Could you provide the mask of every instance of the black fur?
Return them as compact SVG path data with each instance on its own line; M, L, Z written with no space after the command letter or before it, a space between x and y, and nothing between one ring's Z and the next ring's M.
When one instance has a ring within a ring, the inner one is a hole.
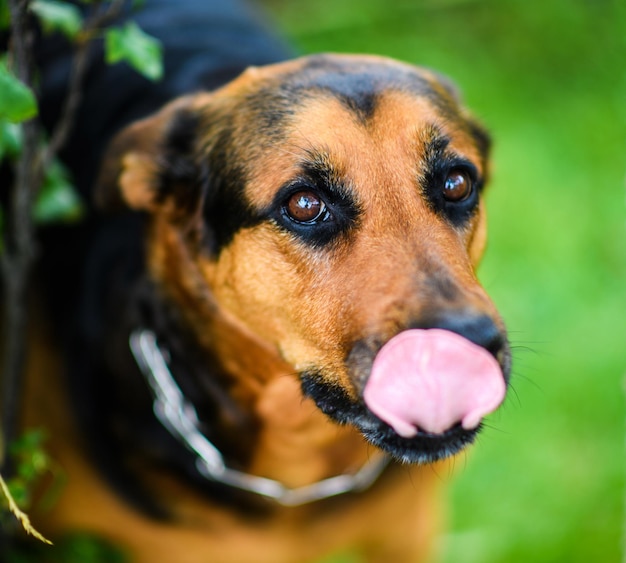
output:
M195 150L197 133L200 128L200 116L194 112L182 110L173 117L159 151L158 163L160 172L158 178L156 201L161 203L168 198L173 198L182 214L187 216L191 215L201 200L205 184L202 169L195 160Z
M264 220L249 204L244 194L246 179L245 170L236 157L233 145L233 132L229 126L221 130L208 159L206 197L203 209L203 214L205 221L205 227L209 234L208 239L209 251L216 257L224 247L228 245L239 230L255 225Z

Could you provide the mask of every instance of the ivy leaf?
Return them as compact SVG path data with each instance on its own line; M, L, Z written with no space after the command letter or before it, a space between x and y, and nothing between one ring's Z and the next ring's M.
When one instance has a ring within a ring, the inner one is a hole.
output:
M9 159L18 156L21 151L22 145L22 129L18 124L9 122L8 120L0 119L0 164L5 158Z
M83 25L81 13L77 7L68 3L54 0L34 0L30 6L30 8L38 17L45 33L49 33L60 32L70 39L74 39L80 31Z
M105 59L108 64L114 64L121 61L125 61L147 78L154 81L160 80L163 74L162 49L160 41L142 31L134 22L128 22L125 26L107 29L105 39Z
M31 89L24 84L10 72L4 61L0 60L0 119L4 119L15 123L27 120L37 115L38 112L36 99Z
M69 175L65 167L58 161L53 161L48 171L40 192L34 206L33 215L36 223L41 224L57 222L73 222L79 220L82 216L84 211L82 202L69 179Z

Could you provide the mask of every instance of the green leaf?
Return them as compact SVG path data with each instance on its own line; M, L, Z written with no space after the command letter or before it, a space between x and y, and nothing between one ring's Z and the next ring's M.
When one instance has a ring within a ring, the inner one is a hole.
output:
M53 161L47 173L42 187L34 206L33 214L36 223L43 224L57 222L73 222L79 220L83 214L83 206L82 202L70 181L68 172L59 161Z
M74 39L83 26L83 20L79 9L75 6L68 3L54 0L34 0L30 6L31 10L36 14L40 21L45 33L61 32L70 39Z
M56 560L66 563L128 563L130 560L123 551L108 540L90 533L78 532L71 532L59 538L59 541L55 543Z
M10 443L10 453L13 455L20 455L25 452L32 452L33 450L41 448L47 436L45 431L40 428L34 428L23 432L23 433Z
M38 467L31 463L24 461L18 465L17 472L19 476L25 484L33 483L37 477L41 475Z
M0 118L0 164L5 158L9 159L14 158L21 152L22 144L22 128L17 124Z
M125 26L107 29L105 39L105 59L108 64L112 64L122 61L129 63L133 68L146 77L155 81L160 79L163 75L162 48L159 41L145 33L133 22L128 22Z
M9 450L17 466L17 472L20 478L27 484L33 482L40 476L48 470L50 466L50 460L44 449L43 444L45 438L45 434L40 428L26 432L16 440L11 443Z
M0 119L4 119L12 122L20 122L31 118L37 115L37 103L34 95L31 89L24 84L10 72L4 61L0 61Z
M46 436L45 432L41 429L33 429L25 432L16 439L10 444L9 451L11 455L18 464L18 472L22 473L25 472L30 474L31 469L36 472L45 470L47 463L47 456L44 451L43 446ZM29 465L27 469L22 468L23 465ZM27 477L23 473L22 477Z
M5 30L9 29L11 19L10 17L10 13L7 0L0 0L0 30Z

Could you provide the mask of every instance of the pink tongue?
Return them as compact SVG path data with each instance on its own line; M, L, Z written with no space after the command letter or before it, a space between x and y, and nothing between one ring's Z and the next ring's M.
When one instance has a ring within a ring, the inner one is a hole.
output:
M364 390L364 400L367 406L374 414L387 423L402 437L409 438L417 434L418 429L424 432L441 434L459 422L466 429L476 428L484 416L496 409L504 399L506 388L504 379L498 363L488 351L455 333L440 329L411 329L398 334L382 347L374 361L369 379Z

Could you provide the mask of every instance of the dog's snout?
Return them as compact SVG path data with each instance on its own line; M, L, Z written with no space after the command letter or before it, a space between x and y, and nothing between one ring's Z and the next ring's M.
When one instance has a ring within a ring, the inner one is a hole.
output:
M500 354L506 343L506 336L503 330L499 328L491 317L483 313L478 313L465 310L458 311L454 310L441 313L425 322L414 323L411 328L420 328L424 329L437 328L447 330L458 334L477 345L481 346L487 350L497 359L499 359Z

